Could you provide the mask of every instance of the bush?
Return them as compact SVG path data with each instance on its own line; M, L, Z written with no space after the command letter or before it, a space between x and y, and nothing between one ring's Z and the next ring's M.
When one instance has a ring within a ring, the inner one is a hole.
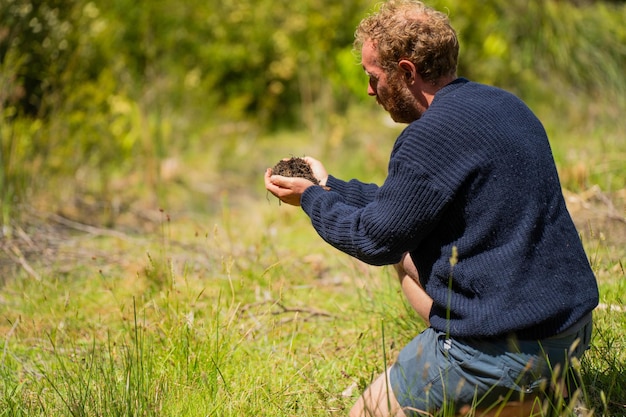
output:
M319 137L332 136L339 115L366 98L366 80L351 50L354 28L373 3L360 0L344 2L301 0L171 1L8 0L0 12L0 161L0 191L5 223L11 206L47 175L89 178L85 186L106 195L112 175L125 175L139 167L149 187L158 188L160 159L189 149L215 125L245 121L264 129L305 128ZM459 74L478 81L496 84L518 93L533 106L544 105L574 121L615 123L625 108L626 31L623 25L626 15L625 3L538 2L491 0L483 2L431 1L432 6L448 11L462 42ZM232 140L230 134L202 146L219 146L220 141Z

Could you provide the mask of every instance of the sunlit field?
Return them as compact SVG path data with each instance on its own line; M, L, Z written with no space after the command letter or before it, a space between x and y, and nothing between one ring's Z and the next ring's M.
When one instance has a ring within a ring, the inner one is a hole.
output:
M283 157L316 156L336 177L383 183L393 142L403 126L394 125L366 94L366 79L350 48L354 26L370 7L370 2L295 1L277 8L273 0L229 2L114 2L60 1L37 9L30 0L13 0L0 15L0 416L345 416L364 388L394 360L399 350L424 326L404 301L392 268L367 266L331 248L318 237L301 209L280 203L263 188L263 172ZM581 364L583 415L626 416L626 148L624 52L626 8L618 2L494 2L432 1L448 11L462 38L460 75L508 89L524 99L544 123L551 141L566 200L601 288L592 344ZM572 415L572 403L553 397L539 415ZM25 80L41 82L33 88Z
M164 198L160 205L153 204L141 181L130 179L119 189L127 208L117 213L114 227L91 225L85 210L101 213L94 201L58 201L53 193L44 191L22 207L25 220L2 245L3 290L0 299L3 338L1 415L141 415L238 416L242 415L311 416L345 415L361 390L394 359L396 352L423 326L404 304L396 281L389 268L372 268L349 258L322 243L299 208L283 205L263 191L262 171L284 155L326 155L329 170L379 181L384 177L384 163L398 128L386 126L379 109L370 114L378 130L350 131L333 152L304 132L291 132L272 137L240 139L227 159L199 150L170 163L171 179L161 183ZM602 305L597 311L593 344L581 367L588 403L598 415L620 415L626 402L624 389L625 295L626 224L624 220L624 188L607 191L590 181L608 177L584 160L566 160L565 167L585 167L585 178L575 191L564 190L600 285ZM589 140L576 149L556 138L555 153L585 154L592 160L611 160Z

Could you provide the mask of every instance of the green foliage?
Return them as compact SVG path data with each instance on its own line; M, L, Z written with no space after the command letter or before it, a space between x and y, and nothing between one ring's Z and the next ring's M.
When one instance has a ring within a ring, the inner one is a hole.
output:
M65 69L71 62L79 33L74 25L75 2L66 0L43 1L19 0L8 0L0 10L0 62L14 67L6 67L13 82L3 86L2 107L7 104L17 106L21 112L35 116L44 114L47 108L45 100L48 95L56 95L62 86ZM14 55L19 55L19 62L12 59Z
M298 1L257 0L208 2L197 0L182 2L166 1L8 0L0 10L0 194L4 224L10 219L11 208L51 176L76 183L75 194L94 194L108 206L114 195L113 179L137 174L158 201L163 196L161 164L166 157L207 146L226 149L233 135L214 136L215 126L244 121L263 130L290 127L305 127L316 137L324 138L325 150L331 152L344 138L342 124L351 107L366 99L366 81L351 49L354 27L374 4L365 0L343 2L302 0ZM626 63L625 5L620 3L525 2L438 0L430 4L448 12L462 43L459 75L509 88L537 107L571 120L571 130L597 123L615 124L626 106L626 82L622 74ZM115 217L107 216L99 221L113 225Z
M607 93L623 98L626 87L622 70L626 64L626 33L622 24L626 15L626 6L602 2L580 5L570 2L549 1L531 2L520 0L505 2L494 0L479 2L467 2L451 0L433 1L436 7L449 10L450 18L457 29L461 42L460 74L474 79L508 88L519 93L526 99L535 97L541 100L549 100L551 95L564 96L581 93L579 98L583 99Z
M71 94L86 83L101 86L103 72L114 83L102 89L103 94L125 96L142 103L148 112L192 109L196 106L206 108L200 115L215 114L218 118L234 119L254 117L265 124L278 125L307 121L307 117L322 117L345 99L346 94L366 90L355 78L360 66L349 57L354 27L372 4L363 0L338 3L329 1L225 1L212 4L197 0L180 3L165 1L113 1L59 0L43 3L33 0L10 0L0 15L4 29L0 37L0 57L3 62L13 61L15 83L2 100L29 114L43 115L71 100ZM626 12L624 6L601 2L580 6L567 2L538 2L489 0L485 2L442 0L431 2L433 6L448 11L453 24L458 30L462 44L460 73L485 82L502 85L527 94L529 88L539 92L557 82L559 88L583 88L586 92L623 91L624 42L626 37L622 23ZM85 105L89 94L78 103Z

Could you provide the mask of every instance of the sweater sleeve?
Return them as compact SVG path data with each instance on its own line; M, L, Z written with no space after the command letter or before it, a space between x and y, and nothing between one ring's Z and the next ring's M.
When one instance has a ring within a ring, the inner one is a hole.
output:
M365 205L346 190L354 190L363 186L357 182L339 183L334 179L330 181L331 191L326 191L319 187L311 187L302 195L301 206L310 218L315 229L324 240L336 248L367 263L374 265L383 265L396 263L400 261L402 254L417 247L422 239L437 222L447 202L446 193L434 187L430 181L425 181L423 175L402 162L392 160L386 182L374 192L370 202ZM337 192L332 190L335 184L341 184ZM365 187L369 192L374 190Z
M374 200L376 193L378 190L378 185L369 183L364 183L354 179L347 182L336 178L331 175L328 178L326 185L328 187L333 191L339 193L343 198L347 204L357 207L363 207Z

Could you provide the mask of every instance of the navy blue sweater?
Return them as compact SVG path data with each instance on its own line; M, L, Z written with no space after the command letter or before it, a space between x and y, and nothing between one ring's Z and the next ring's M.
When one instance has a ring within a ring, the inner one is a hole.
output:
M330 191L317 186L308 188L302 197L301 204L319 235L337 249L372 265L397 264L404 252L410 252L418 270L421 283L434 302L430 315L431 326L457 337L495 337L513 333L524 339L539 339L558 334L596 307L598 300L597 284L575 227L567 210L546 133L541 123L523 102L508 92L459 78L438 92L429 108L420 119L409 125L398 138L391 153L387 177L382 187L353 180L346 182L330 176L327 183Z

